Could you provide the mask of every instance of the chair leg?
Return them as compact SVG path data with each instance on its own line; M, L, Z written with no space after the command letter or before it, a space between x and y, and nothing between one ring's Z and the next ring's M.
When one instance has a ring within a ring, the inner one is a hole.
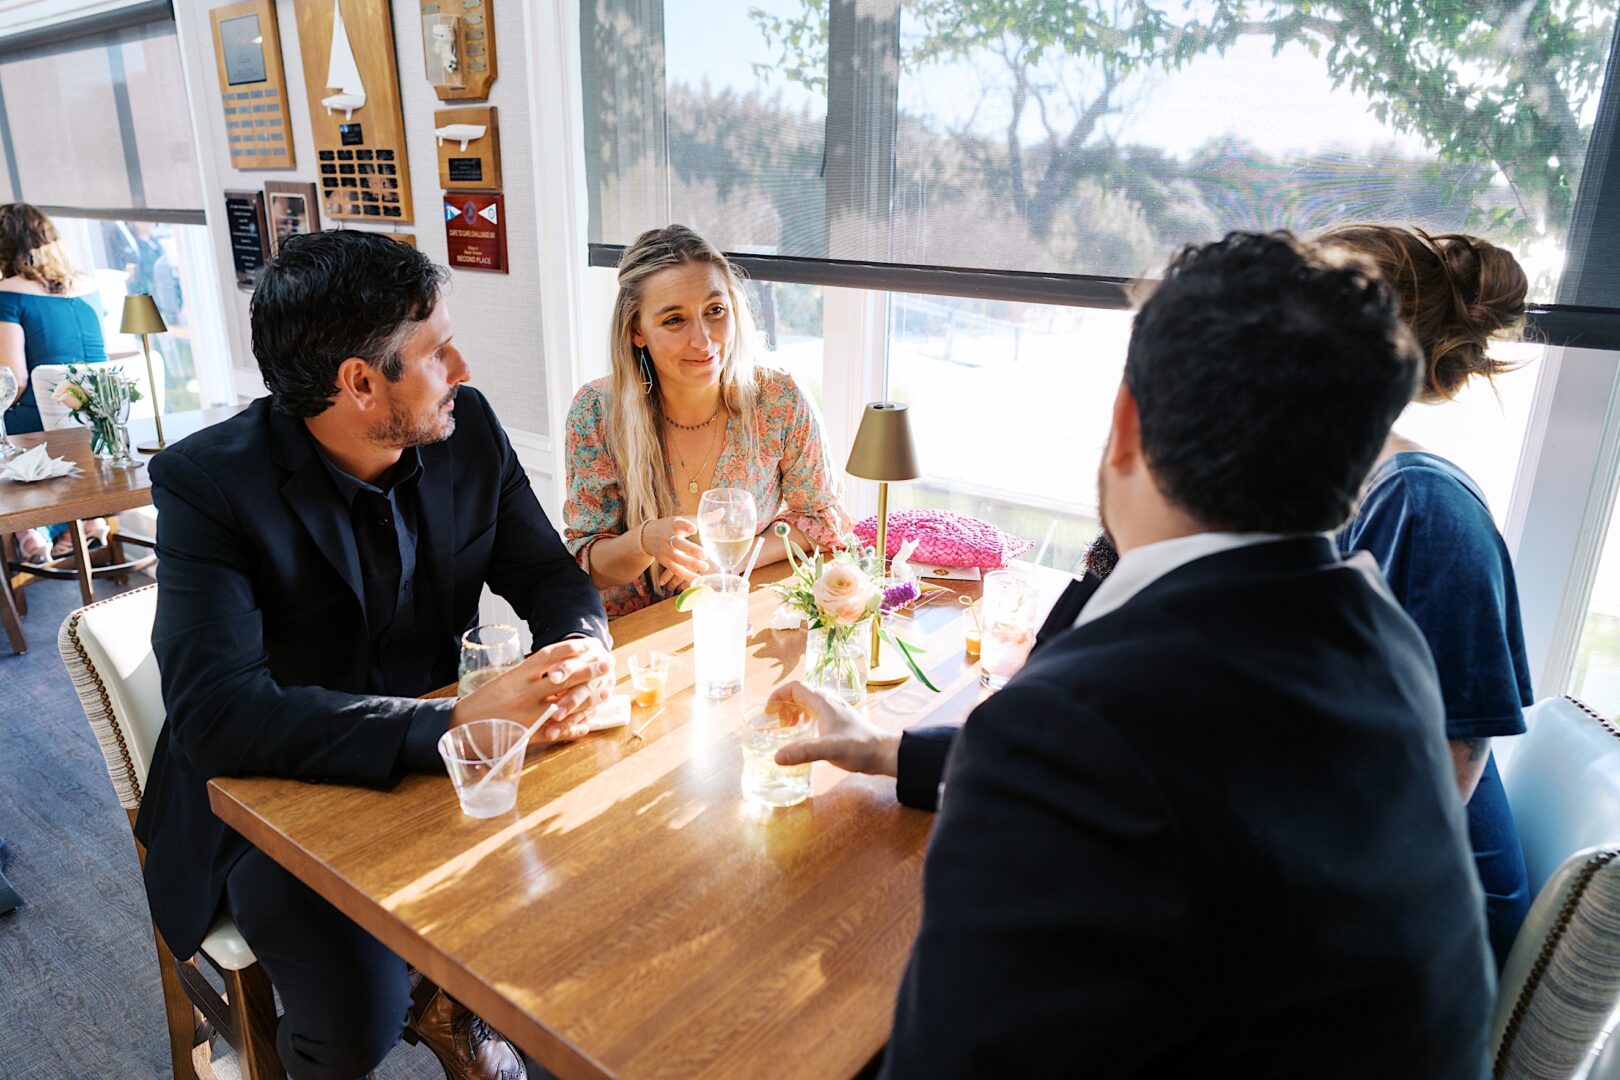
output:
M7 535L0 544L0 617L14 653L21 654L27 652L27 645L20 621L21 612L11 584L8 556L11 538Z
M173 1074L176 1080L197 1080L192 1055L196 1024L194 1007L185 991L177 970L175 959L154 927L154 932L171 1054Z
M91 561L82 520L70 521L68 532L71 538L73 554L76 561L82 600L86 606L94 601L94 597Z
M277 1018L270 980L260 965L256 964L244 970L224 972L226 995L241 1045L237 1047L244 1080L285 1080L285 1074L275 1045L275 1035Z

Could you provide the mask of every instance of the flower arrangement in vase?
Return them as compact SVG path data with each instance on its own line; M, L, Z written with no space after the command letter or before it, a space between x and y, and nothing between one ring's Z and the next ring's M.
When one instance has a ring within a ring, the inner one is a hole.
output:
M127 425L131 403L143 397L134 380L116 368L100 365L72 364L67 367L66 376L51 393L53 400L65 407L76 421L90 428L92 451L98 458L109 458L114 465L139 464L130 454Z
M778 522L775 532L784 542L792 574L788 580L770 585L786 605L806 615L809 623L805 681L855 705L864 697L869 662L868 645L873 620L877 620L877 638L900 652L913 675L932 690L939 692L917 663L914 654L925 650L895 637L882 624L882 615L916 599L916 583L885 583L881 576L881 563L873 549L860 546L854 537L846 537L843 550L828 554L818 550L811 556L789 538L787 526Z

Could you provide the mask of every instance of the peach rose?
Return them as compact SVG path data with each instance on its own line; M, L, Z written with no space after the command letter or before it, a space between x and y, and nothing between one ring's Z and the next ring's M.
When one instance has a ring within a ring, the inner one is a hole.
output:
M64 380L57 385L52 394L53 399L59 404L71 410L77 410L83 408L87 403L88 399L83 390L74 383Z
M828 566L812 587L812 593L822 617L833 625L848 626L859 622L869 614L878 595L877 589L866 575L848 562L838 561Z

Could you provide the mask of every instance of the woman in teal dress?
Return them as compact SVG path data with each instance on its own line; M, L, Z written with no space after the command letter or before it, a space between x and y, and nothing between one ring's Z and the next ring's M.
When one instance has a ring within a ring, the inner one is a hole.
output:
M100 362L107 358L100 322L102 308L93 278L75 272L50 219L33 205L15 203L0 206L0 362L14 373L20 391L14 401L5 403L4 429L11 434L41 431L43 425L31 382L32 371L39 365ZM66 541L64 524L19 534L18 547L24 560L42 561L51 554L53 541ZM108 528L103 518L86 522L86 535L97 541L104 539Z

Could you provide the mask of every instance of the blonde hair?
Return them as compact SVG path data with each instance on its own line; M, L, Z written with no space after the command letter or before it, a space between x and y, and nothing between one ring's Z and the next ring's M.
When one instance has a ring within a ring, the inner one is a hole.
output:
M74 277L74 270L67 254L60 244L58 235L49 217L32 205L24 203L13 203L0 206L0 276L18 276L41 285L48 293L60 295L66 293Z
M669 480L669 465L662 433L662 402L656 369L652 374L652 389L646 393L637 352L632 339L641 311L643 285L654 273L699 261L717 268L723 277L731 311L731 338L726 344L720 376L721 395L726 408L743 419L742 430L752 439L758 334L744 288L741 271L708 242L686 226L672 225L642 233L622 256L618 269L618 288L610 329L610 385L607 442L623 491L627 532L647 521L676 513L678 498Z

